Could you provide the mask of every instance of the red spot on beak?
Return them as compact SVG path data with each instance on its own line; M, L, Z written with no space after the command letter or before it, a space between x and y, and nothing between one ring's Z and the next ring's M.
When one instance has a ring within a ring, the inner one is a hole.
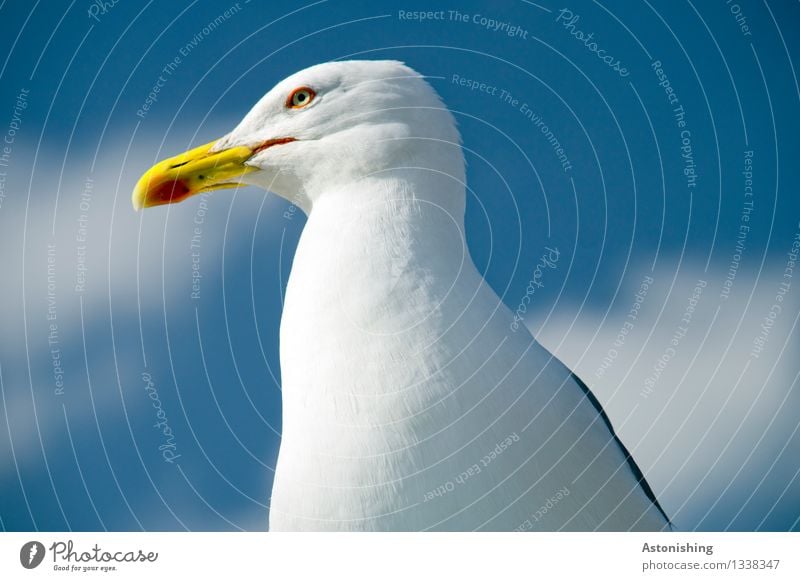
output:
M154 188L148 198L152 198L152 205L156 205L167 204L181 201L190 195L190 189L184 180L180 180L165 181Z

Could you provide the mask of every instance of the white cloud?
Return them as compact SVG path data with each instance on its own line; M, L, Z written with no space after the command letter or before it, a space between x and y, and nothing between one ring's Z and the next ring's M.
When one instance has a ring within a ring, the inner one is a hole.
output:
M771 328L764 350L751 357L762 323L774 303L784 270L779 258L757 278L740 269L728 300L720 297L726 271L703 272L702 266L684 263L679 272L664 263L651 274L647 265L637 265L629 274L613 307L607 313L557 302L549 319L540 311L527 320L538 339L584 379L602 402L624 443L629 447L667 510L681 527L708 526L710 521L701 521L717 500L721 499L711 516L718 526L737 526L729 520L740 508L730 506L732 498L746 499L751 492L774 499L782 492L786 478L771 489L769 479L755 488L786 442L795 450L782 459L797 457L797 439L789 441L797 424L795 411L800 403L800 390L791 391L800 369L796 318L800 310L800 289L793 289L784 299L782 311ZM691 300L699 283L702 292L693 309ZM642 285L650 275L653 282L645 290ZM638 292L640 309L636 310Z
M138 139L127 156L127 142L105 143L92 170L92 157L87 153L68 155L65 162L50 151L40 151L33 169L34 152L15 148L0 212L0 245L4 256L3 275L0 279L0 318L4 323L0 339L6 407L13 435L13 453L18 461L41 456L41 444L67 446L62 405L66 404L73 429L92 429L95 411L89 403L83 352L84 332L87 336L88 364L94 377L108 378L113 384L102 383L93 390L97 414L123 422L115 363L142 362L136 342L116 343L116 362L111 358L110 327L112 314L116 338L123 333L138 338L139 312L160 311L177 301L191 302L193 264L190 240L200 232L199 264L204 277L215 277L221 270L223 248L248 248L253 241L242 234L251 230L265 196L269 196L259 220L280 223L281 215L273 206L281 204L270 194L254 189L224 190L204 199L191 199L181 204L137 213L131 208L130 195L138 176L159 158L192 146L183 139L168 138L168 144ZM4 425L0 434L0 475L14 472L11 444ZM65 395L57 396L53 349L59 349L63 360ZM136 413L135 403L126 400L128 413ZM38 431L34 418L34 400L38 419Z

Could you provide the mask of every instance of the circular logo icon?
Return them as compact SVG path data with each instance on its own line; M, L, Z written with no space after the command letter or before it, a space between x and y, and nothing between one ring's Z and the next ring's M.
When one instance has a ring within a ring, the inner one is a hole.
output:
M23 545L20 551L20 561L23 567L27 569L33 569L40 565L45 556L45 548L43 544L37 541L30 541Z

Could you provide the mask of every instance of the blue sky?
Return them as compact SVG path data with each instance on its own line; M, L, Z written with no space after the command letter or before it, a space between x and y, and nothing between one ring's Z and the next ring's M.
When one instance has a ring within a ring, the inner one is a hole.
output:
M798 83L793 64L800 51L795 35L800 7L791 2L496 2L447 4L424 2L202 2L96 4L95 2L0 3L0 132L6 140L0 154L0 228L4 274L0 282L2 401L0 426L0 526L7 530L258 530L266 527L270 488L280 432L280 376L277 339L282 294L304 218L274 195L247 188L136 215L128 202L135 181L154 161L225 134L274 83L297 70L324 61L348 58L398 58L428 77L460 123L468 163L467 227L472 258L511 309L518 307L545 247L560 249L561 257L533 298L525 319L541 340L592 386L670 514L682 529L783 530L800 528L797 327L800 281L784 278L798 224ZM691 326L652 394L641 393L680 322L698 280L705 283ZM646 277L653 278L634 330L607 372L598 373ZM752 348L785 280L791 283L758 358ZM733 262L736 267L729 294L722 293ZM434 12L424 21L407 15L421 10Z

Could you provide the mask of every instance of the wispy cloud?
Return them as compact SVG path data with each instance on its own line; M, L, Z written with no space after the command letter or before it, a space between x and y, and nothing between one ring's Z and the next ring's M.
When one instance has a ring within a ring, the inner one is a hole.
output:
M527 320L540 341L582 377L602 402L622 439L631 450L668 512L681 528L746 529L791 526L800 505L800 487L792 460L800 451L796 413L800 400L798 318L800 311L800 287L786 296L762 353L752 351L773 304L783 273L782 257L776 256L756 279L752 272L740 271L728 299L721 294L727 271L704 271L701 264L685 263L679 270L667 262L653 272L642 263L631 268L612 307L604 311L559 302L552 317L542 308Z

